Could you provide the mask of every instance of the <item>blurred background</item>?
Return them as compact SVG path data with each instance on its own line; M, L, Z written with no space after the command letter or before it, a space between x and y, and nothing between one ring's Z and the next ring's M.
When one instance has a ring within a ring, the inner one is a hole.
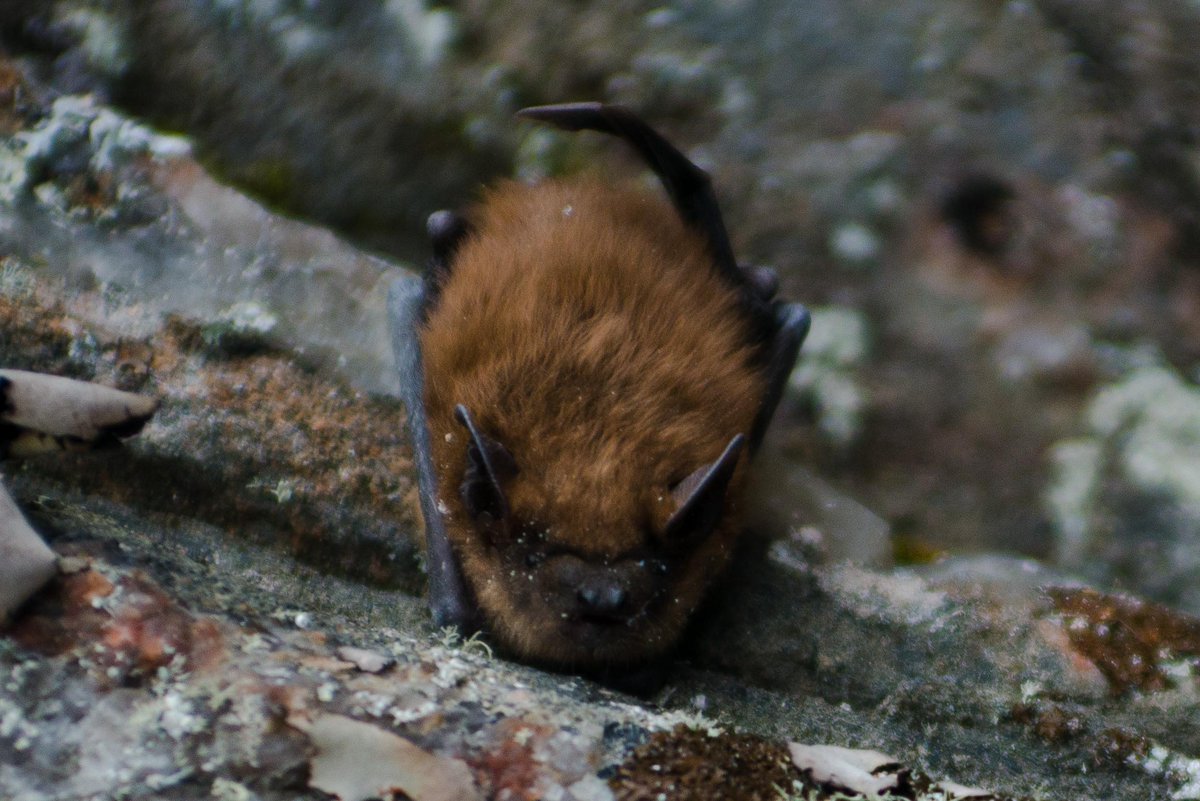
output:
M712 173L740 259L777 268L785 296L811 306L816 322L775 427L772 468L782 477L769 500L820 549L865 548L874 562L929 563L943 555L1001 551L1031 558L1200 613L1200 122L1200 5L1182 0L1111 3L1098 0L728 0L661 5L636 2L349 0L7 0L0 8L0 132L26 149L36 133L43 157L0 163L0 186L19 168L31 203L56 204L70 222L55 235L111 245L115 231L148 231L174 207L121 196L127 218L87 217L78 195L115 193L93 170L81 186L65 120L102 107L187 140L206 172L280 214L326 227L370 254L351 281L317 272L263 314L353 329L390 263L418 268L428 256L423 221L431 210L465 205L488 182L504 175L530 179L592 168L649 180L625 149L600 136L567 136L512 120L522 106L589 98L629 105ZM120 257L47 258L28 216L0 227L0 256L61 266L70 282L114 288L133 297L188 295L162 277L180 257L160 234L124 238ZM381 328L340 344L334 364L370 391L390 386L364 350L388 348ZM211 259L208 268L236 272L241 293L273 280L273 263ZM211 195L232 219L249 215L237 193ZM322 282L346 285L333 306ZM59 101L86 94L90 111ZM217 283L191 268L187 281Z

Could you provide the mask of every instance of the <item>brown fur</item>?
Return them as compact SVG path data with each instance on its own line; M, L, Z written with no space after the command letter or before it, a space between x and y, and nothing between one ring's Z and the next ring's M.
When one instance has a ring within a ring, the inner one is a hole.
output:
M715 534L682 558L656 589L635 568L650 549L672 547L661 541L664 525L675 506L668 489L698 468L715 460L736 433L749 433L766 381L754 365L747 326L732 290L715 273L703 237L685 226L663 199L633 188L615 188L592 179L550 182L534 187L507 182L490 191L470 216L473 232L457 252L448 278L422 332L428 420L449 535L462 564L463 573L494 635L521 657L565 665L628 664L661 654L676 641L684 623L728 558L734 540L743 469L739 467L728 490L725 515ZM509 448L519 471L504 487L515 519L529 525L502 535L478 531L457 493L464 475L468 437L452 413L460 402L471 410L480 429ZM574 592L562 579L577 563L623 569L643 597L645 610L628 625L600 630L567 619ZM550 554L545 564L531 567L518 557L536 547Z

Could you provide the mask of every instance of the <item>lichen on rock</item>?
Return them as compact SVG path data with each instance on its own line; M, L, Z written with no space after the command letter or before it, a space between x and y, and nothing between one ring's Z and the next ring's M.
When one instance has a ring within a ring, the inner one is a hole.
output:
M1178 604L1187 609L1200 612L1200 591L1195 589L1200 573L1200 461L1200 390L1165 364L1142 365L1094 393L1084 413L1085 435L1056 444L1050 454L1054 476L1047 488L1045 501L1056 526L1058 560L1064 565L1084 571L1099 581L1121 580L1156 599Z
M96 103L92 97L66 95L55 100L46 118L30 130L19 133L5 142L0 150L0 200L11 205L46 183L78 176L87 177L94 181L111 180L111 173L138 157L171 158L187 154L191 147L184 139L153 132L148 128Z
M850 448L861 433L868 402L866 391L858 374L869 356L867 321L860 312L846 307L815 307L811 312L813 320L812 329L804 345L804 358L798 362L789 380L789 388L794 395L813 404L818 427L825 437L838 448Z

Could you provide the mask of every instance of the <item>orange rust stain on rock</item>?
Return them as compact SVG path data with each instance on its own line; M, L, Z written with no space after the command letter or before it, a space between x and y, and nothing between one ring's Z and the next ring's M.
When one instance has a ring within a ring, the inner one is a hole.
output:
M508 801L533 801L540 796L533 788L537 775L537 765L533 762L529 749L510 740L502 743L494 749L485 752L472 761L477 775L486 781L486 785L492 788L496 798Z
M145 515L166 514L169 522L191 518L222 527L236 537L257 537L306 560L366 581L390 584L407 579L408 564L395 556L406 549L402 535L417 529L410 455L399 401L365 396L340 382L307 371L285 352L215 355L205 346L203 326L170 317L161 329L142 339L120 337L74 319L61 298L61 287L32 278L19 296L0 296L0 325L9 366L89 380L163 398L163 405L150 430L157 441L153 448L134 443L127 458L107 459L103 469L95 469L96 456L87 454L37 462L36 474L63 482L77 492L126 505ZM96 300L86 291L69 302L85 308ZM76 344L84 337L95 344L81 356Z
M1104 594L1089 589L1060 587L1047 590L1057 610L1064 618L1064 626L1074 648L1096 665L1106 678L1113 693L1119 695L1134 689L1144 691L1160 690L1171 686L1170 680L1161 667L1165 661L1188 660L1195 666L1200 665L1200 620L1164 606L1128 596Z
M471 759L470 763L477 780L485 787L490 788L490 796L500 801L535 801L541 797L537 782L538 776L545 770L535 757L536 744L552 736L556 730L511 718L499 722L492 730L493 744Z
M175 670L210 671L222 663L226 654L224 638L214 620L197 617L181 607L147 577L137 572L114 583L93 569L57 578L35 601L32 607L13 626L9 635L22 646L49 655L76 654L96 666L102 680L118 684L136 683L161 667L170 666Z

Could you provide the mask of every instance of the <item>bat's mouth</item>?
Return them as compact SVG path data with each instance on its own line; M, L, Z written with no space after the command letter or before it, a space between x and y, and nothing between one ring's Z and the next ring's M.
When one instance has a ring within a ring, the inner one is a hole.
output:
M575 617L572 621L577 625L588 626L603 630L608 629L621 629L631 627L634 619L627 615L582 614Z
M576 616L569 620L565 637L577 645L589 651L608 648L627 641L634 635L633 622L628 616L620 617L589 614Z

